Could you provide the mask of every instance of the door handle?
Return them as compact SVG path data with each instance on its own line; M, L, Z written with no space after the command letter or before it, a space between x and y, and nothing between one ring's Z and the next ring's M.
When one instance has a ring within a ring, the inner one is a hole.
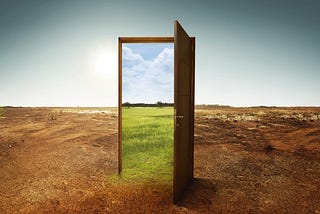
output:
M176 120L178 119L182 119L185 117L182 115L175 115ZM180 122L176 121L176 127L179 127L179 123Z

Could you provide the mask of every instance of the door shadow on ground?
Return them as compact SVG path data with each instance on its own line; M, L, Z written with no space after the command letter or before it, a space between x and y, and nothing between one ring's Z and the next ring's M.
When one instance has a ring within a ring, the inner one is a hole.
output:
M209 179L203 178L194 178L194 180L190 184L185 190L181 199L177 204L179 206L184 207L191 210L195 208L195 207L200 208L204 210L208 210L212 204L212 203L211 199L215 197L217 193L217 188L213 181Z

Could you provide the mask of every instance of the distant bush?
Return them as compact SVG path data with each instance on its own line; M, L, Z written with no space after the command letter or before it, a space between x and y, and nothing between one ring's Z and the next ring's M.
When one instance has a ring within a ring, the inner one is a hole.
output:
M111 110L111 116L112 118L116 118L117 116L117 110Z
M3 117L5 111L3 107L0 107L0 117Z
M57 115L56 112L51 112L48 116L48 120L52 121L57 119Z

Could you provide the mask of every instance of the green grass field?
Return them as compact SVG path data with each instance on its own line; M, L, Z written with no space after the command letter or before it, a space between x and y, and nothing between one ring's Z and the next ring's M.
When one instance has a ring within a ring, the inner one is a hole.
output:
M171 184L173 176L173 107L166 107L162 108L154 107L132 107L128 108L122 108L122 135L123 155L123 171L121 176L123 180L138 182L152 182L154 181Z

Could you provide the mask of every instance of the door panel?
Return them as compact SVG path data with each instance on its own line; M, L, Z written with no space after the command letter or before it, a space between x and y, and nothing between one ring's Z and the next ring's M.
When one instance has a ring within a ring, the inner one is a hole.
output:
M174 124L175 122L174 135L174 167L173 190L173 202L175 203L180 199L185 188L193 180L193 165L194 161L193 154L194 150L193 145L193 137L194 95L194 38L190 38L177 21L175 21L174 28L174 87L175 117Z

